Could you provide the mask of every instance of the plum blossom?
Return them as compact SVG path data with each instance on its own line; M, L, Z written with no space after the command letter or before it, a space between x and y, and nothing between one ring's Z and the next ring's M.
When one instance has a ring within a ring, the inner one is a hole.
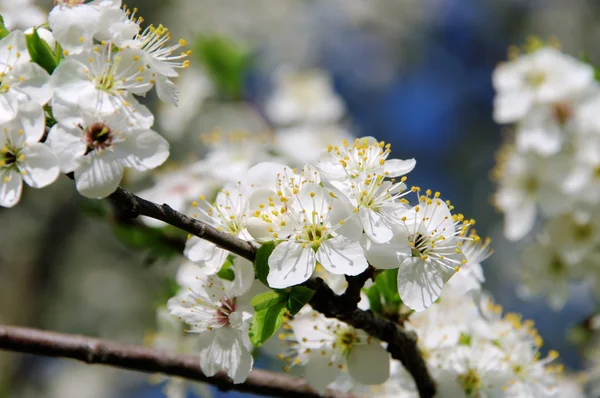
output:
M43 136L45 127L43 110L38 104L31 102L20 104L16 116L11 120L0 124L0 207L13 207L19 202L22 191L23 181L28 185L34 188L43 188L56 180L59 174L59 160L45 144L38 142Z
M254 272L251 263L241 258L236 258L233 265L234 277L233 281L224 280L216 276L210 276L200 273L193 285L185 289L176 297L170 299L167 304L169 311L187 324L189 333L197 333L200 349L200 359L203 373L210 377L221 371L225 371L233 380L237 384L244 382L253 365L253 359L250 351L252 346L248 337L249 324L254 312L249 300L260 291L257 290L258 283L254 283Z
M104 198L116 190L121 180L125 168L132 168L143 171L158 167L166 160L169 154L169 144L157 133L149 129L130 124L121 114L101 115L80 112L75 115L67 115L65 123L61 120L52 128L47 139L47 143L58 156L61 162L61 170L66 173L74 172L77 190L84 196L92 198Z
M289 214L294 218L292 222L294 226L293 232L289 236L274 237L282 240L272 253L268 261L270 270L267 278L270 288L283 288L299 284L307 280L314 272L317 262L330 272L335 274L356 275L365 270L368 265L359 242L361 230L351 219L352 211L350 206L344 200L328 194L324 188L319 185L310 183L305 185L294 194L294 199L290 204Z
M310 385L322 393L328 385L335 381L342 371L347 371L351 378L357 382L367 385L381 384L387 380L390 374L390 357L379 341L370 336L366 332L352 327L336 319L329 319L314 311L302 311L289 322L295 343L285 355L296 357L292 363L305 365L304 377Z
M106 46L94 46L75 55L67 57L59 65L51 76L51 84L54 90L54 95L51 103L55 117L64 121L68 116L77 115L77 112L92 112L103 115L117 113L128 119L129 123L141 128L150 128L154 120L152 113L144 106L138 103L133 94L143 95L151 89L154 83L152 73L144 63L139 50L129 49L117 51L110 44Z
M194 216L223 232L245 240L251 240L246 228L246 221L248 214L248 187L244 184L239 183L226 185L217 195L214 204L207 203L204 196L200 196L200 203L193 201ZM198 264L206 274L213 275L219 271L227 258L229 252L205 240L193 236L187 241L184 253L188 259Z
M24 102L33 101L41 106L46 104L52 96L52 90L49 83L50 76L43 68L32 62L27 49L25 34L19 30L15 30L0 40L0 123L6 122L17 116L19 105Z
M497 93L494 102L494 119L499 123L508 123L520 120L530 111L535 104L546 104L563 100L588 88L594 82L594 71L592 66L584 63L551 47L543 47L533 52L506 63L502 63L493 72L493 83Z

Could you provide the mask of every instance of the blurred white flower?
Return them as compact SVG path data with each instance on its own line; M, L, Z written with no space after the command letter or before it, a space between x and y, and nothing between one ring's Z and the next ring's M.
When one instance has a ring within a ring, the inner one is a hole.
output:
M278 125L286 125L294 123L329 123L339 121L345 112L345 108L341 100L333 91L330 77L324 72L320 70L311 70L300 72L282 69L277 73L275 91L266 103L266 114L270 121Z
M27 29L31 27L40 25L46 22L47 14L44 12L30 0L0 0L0 14L3 17L6 28L10 31L17 29Z
M592 66L550 47L543 47L529 54L524 55L512 61L500 64L493 72L493 84L497 92L494 102L494 119L499 123L508 123L520 120L537 104L546 104L563 100L586 89L594 83L594 71Z

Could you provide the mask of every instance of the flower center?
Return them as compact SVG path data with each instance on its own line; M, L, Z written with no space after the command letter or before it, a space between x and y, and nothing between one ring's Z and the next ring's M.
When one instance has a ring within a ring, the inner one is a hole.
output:
M413 242L411 242L411 253L413 257L421 257L426 254L428 241L427 237L421 234L422 233L417 233Z
M344 356L347 356L355 345L359 343L359 339L355 331L350 329L346 329L337 334L337 338L335 344L339 347L342 352Z
M466 395L469 397L473 396L482 386L482 382L480 377L475 370L470 369L465 373L458 376L458 382L462 387Z
M570 120L573 115L573 108L570 104L566 103L556 103L552 105L552 114L555 119L559 124L564 125Z
M230 325L229 316L235 311L236 305L236 297L228 299L221 301L221 307L218 308L216 312L216 320L218 325L223 327Z
M538 87L545 82L546 78L545 74L543 72L537 71L532 71L528 73L527 74L525 78L526 82L531 86L536 87Z
M554 275L562 275L566 269L566 267L564 263L560 257L556 255L554 255L551 259L549 263L549 272Z
M5 145L0 151L0 167L4 167L7 166L7 167L15 163L19 160L19 155L16 149L8 146L9 145Z
M106 124L99 122L91 125L85 130L85 134L86 142L88 146L86 154L92 151L97 151L105 149L110 147L113 141L114 133Z

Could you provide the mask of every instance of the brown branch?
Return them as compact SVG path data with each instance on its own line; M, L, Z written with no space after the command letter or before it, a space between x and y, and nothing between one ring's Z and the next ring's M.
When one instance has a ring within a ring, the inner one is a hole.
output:
M394 322L372 313L357 308L361 288L367 280L373 276L374 269L370 266L363 274L348 279L349 286L346 292L340 296L335 294L322 279L310 280L304 284L316 291L309 303L314 309L328 317L333 317L341 320L356 328L361 329L380 340L388 343L388 350L393 358L399 360L412 376L415 381L420 397L427 398L434 397L436 390L436 386L417 345L417 337L414 333L406 331ZM222 248L249 260L254 261L257 249L250 243L220 231L206 223L184 215L174 210L166 204L159 205L141 198L119 187L108 199L119 209L119 215L134 218L141 215L157 219L211 242Z
M256 369L251 371L246 381L240 384L233 384L226 374L221 372L212 377L208 377L201 371L199 357L176 355L153 349L138 346L126 345L115 342L82 336L50 332L33 329L0 325L0 349L4 350L45 356L75 359L90 364L100 364L148 373L159 373L212 384L224 391L232 390L270 396L281 396L299 398L325 397L330 398L352 398L351 394L328 390L321 396L302 379L285 374Z

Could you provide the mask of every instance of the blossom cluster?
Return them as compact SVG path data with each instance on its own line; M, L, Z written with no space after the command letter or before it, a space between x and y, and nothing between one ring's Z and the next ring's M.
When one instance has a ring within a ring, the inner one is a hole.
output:
M189 51L177 52L186 42L182 40L171 45L169 31L163 25L142 27L143 19L114 0L96 0L91 2L75 1L57 1L48 16L47 28L32 28L25 32L16 29L0 40L0 127L3 131L0 137L1 156L0 165L0 206L13 207L20 199L23 181L35 188L47 186L57 178L60 172L73 173L77 189L82 195L93 198L103 198L114 192L122 178L124 169L148 170L160 166L169 156L169 143L152 129L154 118L148 108L138 102L137 97L144 96L155 86L159 99L173 105L177 104L178 91L172 81L178 74L176 69L187 67Z
M584 280L597 287L599 283L597 244L600 240L600 214L597 210L600 199L599 177L600 163L600 125L596 117L600 109L600 87L594 77L594 68L585 62L563 53L553 46L532 39L522 54L514 50L510 61L500 64L494 72L493 82L497 92L494 105L494 117L497 122L513 124L514 138L501 149L494 176L499 185L495 197L495 204L504 214L504 232L509 240L519 240L536 234L535 239L527 239L528 244L523 253L521 272L525 294L544 294L553 309L560 309L567 299L569 283Z

